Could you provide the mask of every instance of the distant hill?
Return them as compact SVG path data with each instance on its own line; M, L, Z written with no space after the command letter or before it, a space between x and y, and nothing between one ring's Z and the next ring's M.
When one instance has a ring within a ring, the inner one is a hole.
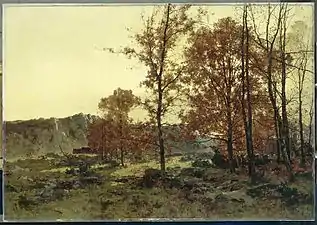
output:
M6 139L5 146L6 149L5 154L6 159L11 160L17 159L23 157L29 157L41 155L49 153L61 153L59 145L61 146L63 151L66 152L71 153L73 148L79 148L85 146L87 146L88 142L86 137L88 124L99 118L93 115L77 114L72 116L64 118L35 119L22 121L5 121L5 135ZM217 146L217 142L198 139L191 141L181 140L181 138L176 142L165 139L165 143L169 148L172 153L182 153L203 150L209 150L206 148L213 146ZM180 129L178 125L168 125L163 127L163 133L169 133L175 136L180 135Z
M63 118L36 119L23 121L9 121L5 122L5 133L6 138L5 149L6 147L5 156L8 160L21 157L29 157L49 153L60 153L59 144L65 152L71 152L73 148L81 147L87 145L86 133L88 124L99 117L98 116L81 114L77 114L72 116Z

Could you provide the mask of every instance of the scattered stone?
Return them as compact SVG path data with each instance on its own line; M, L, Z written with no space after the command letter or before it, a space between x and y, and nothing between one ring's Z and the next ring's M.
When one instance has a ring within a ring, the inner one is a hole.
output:
M84 177L80 178L80 182L84 185L97 184L101 184L102 182L101 178L100 177L92 176L90 177Z
M10 192L18 192L19 190L14 186L10 184L5 184L5 191Z

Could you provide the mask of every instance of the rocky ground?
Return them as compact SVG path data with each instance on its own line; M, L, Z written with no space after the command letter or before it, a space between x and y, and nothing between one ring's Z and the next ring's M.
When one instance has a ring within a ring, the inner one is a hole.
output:
M289 183L281 175L277 175L268 170L265 176L261 177L256 184L250 184L247 176L242 172L231 174L225 169L217 168L206 154L200 156L195 155L169 158L167 162L167 173L162 173L155 162L132 164L122 168L114 162L101 163L97 157L82 156L67 158L56 155L47 156L36 159L22 160L5 164L5 220L24 220L28 219L49 220L63 219L67 220L116 219L159 218L198 218L223 219L311 219L313 215L313 182L311 173L302 173L297 175L295 183Z

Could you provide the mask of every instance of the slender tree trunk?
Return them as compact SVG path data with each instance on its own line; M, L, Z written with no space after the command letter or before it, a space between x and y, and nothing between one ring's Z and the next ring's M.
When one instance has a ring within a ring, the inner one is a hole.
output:
M103 161L105 158L105 126L103 123L102 128L102 137L101 141L102 139L101 148L101 157Z
M160 67L159 74L158 72L157 77L158 96L157 109L156 116L158 132L158 137L160 156L160 163L161 171L165 171L165 152L163 135L162 128L162 117L163 97L163 92L164 90L162 84L162 79L166 54L166 47L168 38L167 37L167 32L169 24L171 5L172 4L167 4L166 13L166 18L163 37L162 44L162 48Z
M121 165L124 166L125 166L124 161L124 151L121 146L120 153L120 157Z
M313 96L310 109L309 113L310 117L309 126L309 135L308 140L309 148L313 147L312 146L312 134L313 118L313 114L314 102L314 98Z
M274 123L275 129L276 139L276 143L277 159L277 163L280 164L281 162L281 152L280 137L279 125L279 121L277 117L276 113L274 113Z
M231 173L235 172L235 170L233 162L233 132L232 115L231 106L230 95L228 95L227 98L227 123L228 127L227 128L227 148L229 164L230 171Z
M286 34L286 12L287 8L285 8L283 17L282 28L280 34L280 56L282 65L281 66L281 72L282 78L281 83L282 89L281 96L282 114L283 130L283 134L285 141L285 146L287 154L288 160L291 161L291 154L290 156L291 148L290 144L289 125L287 113L287 106L286 85L286 81L287 77L286 70L286 58L285 54Z
M159 88L159 94L157 112L157 121L158 133L158 137L160 153L160 166L162 171L165 171L165 152L163 135L162 128L161 116L162 106L162 96L161 85L161 81L159 81L158 90Z
M304 141L303 126L302 109L302 90L300 87L299 94L299 124L300 140L300 147L301 159L300 164L303 168L305 164L305 158L304 145Z
M248 124L247 135L249 146L249 150L250 170L250 175L253 182L255 171L254 158L253 139L253 130L252 105L252 101L250 92L251 92L250 78L249 73L249 33L247 19L247 7L246 10L245 14L246 42L246 74L247 90L246 88L247 93L247 97L248 117Z
M124 150L123 143L122 143L124 138L123 129L124 131L123 127L125 124L123 122L123 116L121 112L119 114L119 127L120 131L119 129L120 137L120 150L119 148L120 154L120 161L122 166L124 167L125 163L124 165ZM121 105L122 103L120 98L119 105L121 109Z
M273 59L272 55L275 42L278 33L280 29L281 19L282 9L279 10L279 15L278 20L277 29L273 36L272 41L269 40L269 29L272 12L271 10L271 6L269 3L268 8L268 17L266 27L266 50L268 63L267 68L267 84L270 101L273 109L274 117L274 122L276 135L277 149L277 162L280 163L281 151L282 151L281 142L281 120L279 112L277 105L276 91L273 87L272 69Z
M232 127L232 123L230 120L228 127L227 137L228 139L227 145L228 155L229 162L230 172L235 172L234 164L233 163L233 136Z
M287 6L283 5L282 6L284 11L283 15L281 19L282 28L280 34L280 49L281 65L282 81L281 79L282 90L281 97L282 97L281 101L282 107L282 129L283 151L283 155L285 150L286 154L286 160L285 164L289 173L289 180L292 181L294 180L294 177L291 164L291 158L290 154L291 150L290 141L289 126L287 114L287 107L286 86L286 80L287 76L286 71L286 58L285 54L286 36L286 30L287 10Z
M273 90L272 73L272 58L271 54L273 53L269 53L268 68L267 74L268 72L268 78L267 83L269 96L271 104L273 109L274 119L275 132L276 136L277 148L277 162L280 163L281 159L281 153L282 149L281 144L281 139L282 123L278 108L277 103L277 101L274 94L275 91Z
M303 103L302 100L303 92L305 77L305 70L303 71L298 70L298 88L299 108L299 124L300 140L300 144L301 162L300 163L301 167L304 167L306 162L306 154L304 150L305 150L304 134L303 123L303 117L302 108ZM301 62L302 69L305 69L307 65L307 53L305 53L303 57L302 64ZM311 134L308 135L311 136Z
M247 151L248 159L248 168L249 176L251 179L251 183L254 183L254 176L255 172L254 163L253 151L252 134L252 112L250 94L250 87L248 69L248 44L247 11L247 6L244 6L243 19L242 43L241 49L242 51L241 57L242 59L242 101L241 99L242 105L242 110L244 123L246 142ZM247 97L247 107L245 101L245 97ZM246 107L248 112L246 114ZM244 36L246 32L246 37ZM246 86L245 84L246 81Z

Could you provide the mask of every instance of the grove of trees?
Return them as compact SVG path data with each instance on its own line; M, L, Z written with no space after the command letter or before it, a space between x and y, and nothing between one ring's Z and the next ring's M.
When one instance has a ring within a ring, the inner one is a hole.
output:
M236 155L245 154L248 162L248 172L252 182L256 177L255 155L266 153L268 141L273 140L276 144L274 155L276 163L284 165L290 180L294 180L294 170L299 166L305 168L312 153L313 96L312 85L313 78L312 65L313 61L312 36L308 31L313 29L303 21L292 21L295 6L284 3L262 5L246 4L235 9L238 14L238 19L231 17L222 18L212 24L206 23L207 9L195 6L167 4L154 7L153 13L148 18L142 17L143 27L141 31L133 34L134 47L127 47L119 50L107 49L112 53L118 53L137 60L147 68L142 85L150 94L145 100L135 96L131 90L115 89L112 95L101 99L99 106L103 118L90 125L88 137L90 147L98 150L103 159L118 158L124 167L126 158L142 159L144 155L158 153L161 170L166 171L165 159L166 152L169 147L165 140L193 139L195 131L202 135L211 137L211 133L218 133L211 138L221 140L220 150L228 159L230 172L235 172L234 160ZM178 113L182 135L167 135L164 129L171 112ZM148 120L143 122L135 122L128 114L136 107L144 108L148 113Z

